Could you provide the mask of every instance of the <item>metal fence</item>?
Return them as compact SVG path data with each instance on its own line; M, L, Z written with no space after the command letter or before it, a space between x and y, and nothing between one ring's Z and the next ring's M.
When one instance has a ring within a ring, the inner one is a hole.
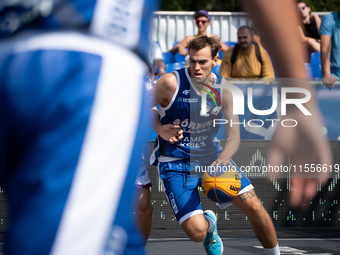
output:
M154 13L153 23L152 38L153 41L158 41L163 52L167 51L173 47L174 42L182 40L185 36L189 36L197 34L197 29L193 16L194 12L171 12L159 11ZM251 25L252 21L249 17L247 13L241 12L209 12L211 19L211 25L207 28L207 33L216 35L220 37L222 41L237 41L237 28L243 25ZM321 18L330 12L312 12L318 14Z

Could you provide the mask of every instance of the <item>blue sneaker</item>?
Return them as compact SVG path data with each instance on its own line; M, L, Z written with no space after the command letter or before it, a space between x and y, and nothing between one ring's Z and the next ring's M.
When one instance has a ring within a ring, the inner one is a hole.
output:
M207 216L211 218L214 222L214 231L211 233L208 232L204 241L203 240L203 245L208 255L221 255L223 252L223 244L221 239L218 235L217 229L216 218L216 217L213 211L209 210L205 210L207 211L204 211L204 216Z

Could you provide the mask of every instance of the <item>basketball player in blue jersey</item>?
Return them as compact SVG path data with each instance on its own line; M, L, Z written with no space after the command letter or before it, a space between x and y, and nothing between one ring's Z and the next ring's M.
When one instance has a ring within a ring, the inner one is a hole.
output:
M202 242L208 254L219 255L223 253L223 245L217 231L215 214L210 210L203 212L197 188L201 185L201 178L194 178L196 166L222 165L238 168L231 159L238 149L240 141L239 129L238 125L226 126L226 144L223 150L216 138L217 130L211 123L213 118L221 118L223 112L225 119L231 120L235 123L238 122L238 116L233 114L233 100L231 92L227 89L215 88L216 84L226 82L223 78L212 73L212 68L217 64L218 58L217 53L220 47L219 40L214 37L202 36L192 40L189 45L190 64L188 68L181 69L161 77L152 89L154 104L159 104L159 112L153 111L154 122L153 127L158 134L155 148L151 160L153 164L158 164L159 173L163 183L166 195L177 219L188 236L195 242ZM275 230L271 219L254 192L254 188L246 177L238 170L241 186L236 197L219 206L223 208L232 203L238 206L251 220L255 233L265 249L267 254L280 254ZM212 97L203 97L205 92L218 93L217 98L221 98L222 105L215 106ZM201 114L201 101L206 98L206 114ZM178 133L174 136L170 131L177 129Z
M5 238L4 254L144 254L144 244L135 226L131 211L137 191L134 185L147 129L144 124L148 109L145 102L143 81L148 67L136 53L143 57L147 57L148 39L151 15L155 5L153 0L108 1L102 0L69 1L31 0L15 1L7 0L0 3L0 185L8 196L10 226Z

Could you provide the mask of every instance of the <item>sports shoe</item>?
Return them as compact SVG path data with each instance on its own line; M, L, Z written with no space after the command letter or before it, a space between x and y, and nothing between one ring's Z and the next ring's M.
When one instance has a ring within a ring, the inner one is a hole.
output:
M216 217L213 211L209 210L205 210L207 211L204 211L204 216L207 216L211 218L214 222L214 231L211 233L208 232L204 241L203 240L203 245L208 255L221 255L223 252L223 244L221 239L218 235L217 229L216 218Z

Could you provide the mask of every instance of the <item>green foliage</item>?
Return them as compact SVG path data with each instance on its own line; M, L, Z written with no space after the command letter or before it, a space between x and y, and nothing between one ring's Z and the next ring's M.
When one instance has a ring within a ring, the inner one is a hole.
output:
M308 1L304 1L311 7L313 13L313 11L316 11L324 12L329 11L340 11L340 0L326 0L322 1L316 0L306 0Z
M166 11L194 11L203 9L209 11L242 11L241 8L241 4L240 6L239 0L212 0L208 1L204 0L194 0L196 1L188 0L163 0L161 10Z
M196 1L188 0L163 0L161 10L166 11L195 11L203 9L209 11L223 11L238 12L243 11L239 0L194 0ZM307 4L311 7L312 11L318 11L322 12L333 11L340 11L340 0L306 0ZM270 4L270 0L268 0L268 4Z

